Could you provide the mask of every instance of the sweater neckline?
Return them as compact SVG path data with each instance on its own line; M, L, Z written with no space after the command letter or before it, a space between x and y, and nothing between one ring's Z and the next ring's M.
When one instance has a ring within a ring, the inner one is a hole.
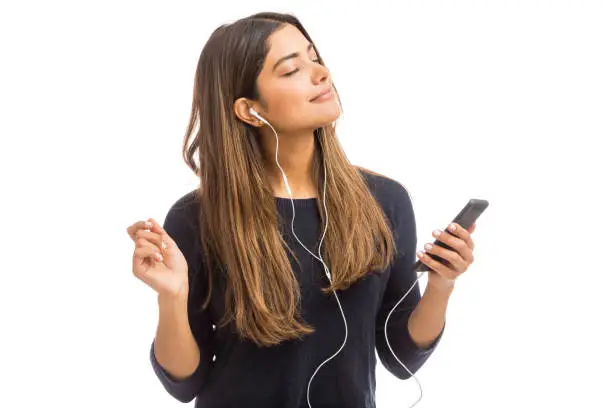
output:
M317 197L310 197L306 198L293 198L293 202L294 206L299 207L310 207L316 203ZM292 199L287 197L280 197L274 196L277 203L291 207L291 203Z

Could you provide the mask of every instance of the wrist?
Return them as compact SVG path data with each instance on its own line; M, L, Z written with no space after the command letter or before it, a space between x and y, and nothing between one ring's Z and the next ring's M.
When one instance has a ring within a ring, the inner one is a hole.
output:
M158 294L157 298L159 307L165 309L172 308L170 309L182 308L187 306L187 300L188 296L186 291L180 291L176 293L162 293Z
M166 303L171 302L179 302L187 299L189 288L187 283L177 284L163 290L159 290L157 294L158 296L158 301L162 301Z
M429 283L427 285L425 289L425 291L430 292L436 295L444 296L449 297L452 293L454 290L454 281L449 282L449 283L441 285L436 285Z

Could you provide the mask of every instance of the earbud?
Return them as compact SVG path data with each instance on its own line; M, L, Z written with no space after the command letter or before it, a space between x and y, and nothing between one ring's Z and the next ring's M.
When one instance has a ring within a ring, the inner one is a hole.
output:
M265 120L255 111L253 107L251 107L250 109L249 107L249 112L254 116L263 121Z
M269 126L271 126L269 122L256 112L252 106L250 109L249 107L249 112L254 116L258 118L261 121L265 123Z

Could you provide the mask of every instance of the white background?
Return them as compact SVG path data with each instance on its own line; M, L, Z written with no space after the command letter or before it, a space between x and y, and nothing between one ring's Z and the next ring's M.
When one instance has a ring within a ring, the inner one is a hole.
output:
M174 407L185 406L166 394L149 364L148 353L158 320L155 293L131 274L132 242L125 232L128 224L151 217L162 222L171 203L199 183L180 158L181 144L189 115L196 62L207 38L218 25L264 10L295 13L311 34L333 75L346 113L338 121L339 137L351 161L399 180L410 191L416 211L419 249L432 240L431 230L444 227L471 197L485 199L490 203L474 231L475 262L458 282L449 304L446 333L436 352L417 374L425 392L418 407L471 407L612 406L609 393L610 297L610 138L612 134L612 6L608 1L441 1L294 2L286 1L238 2L23 1L3 2L0 8L0 117L2 197L1 271L0 406L7 407ZM409 407L420 394L415 380L399 381L378 364L378 407Z

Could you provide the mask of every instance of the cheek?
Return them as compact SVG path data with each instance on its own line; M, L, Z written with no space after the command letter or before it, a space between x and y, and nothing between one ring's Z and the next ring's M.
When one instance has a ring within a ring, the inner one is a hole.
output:
M308 92L301 88L296 84L291 84L277 88L270 99L270 108L274 111L277 118L281 120L295 119L304 114L304 110L310 105Z

